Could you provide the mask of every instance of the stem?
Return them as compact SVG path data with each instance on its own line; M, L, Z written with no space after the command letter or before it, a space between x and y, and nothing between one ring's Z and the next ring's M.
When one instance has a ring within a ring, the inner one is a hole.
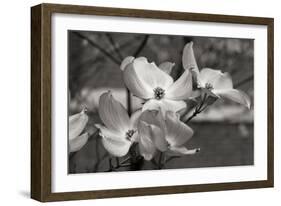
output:
M104 172L108 172L115 171L115 170L120 168L123 167L128 167L132 165L130 163L126 163L125 165L125 161L122 161L120 164L119 159L120 158L116 157L116 165L115 167L112 163L112 158L109 158L109 169L106 171ZM128 160L127 158L126 162Z
M132 165L129 163L128 163L126 164L119 165L119 168L124 167L128 167Z
M130 161L131 166L130 164L130 170L134 171L135 170L135 166L137 158L136 151L135 152L136 148L136 146L134 143L129 150L130 158L131 156Z
M127 95L127 101L128 115L131 116L132 112L132 107L131 94L128 88L126 89Z
M163 152L160 152L158 163L158 169L162 169L162 165L163 167L162 162Z
M120 164L121 164L121 165L125 163L131 159L130 155L129 157L125 158L127 159L122 160Z
M107 171L113 171L113 167L114 168L112 164L112 160L113 159L109 158L109 170Z
M205 93L204 96L199 106L195 108L195 110L193 114L184 122L187 123L195 117L200 113L205 110L208 106L208 104L203 107L205 102L207 98L207 96Z
M94 166L94 172L96 172L98 167L98 161L100 160L99 145L99 138L96 138L95 141L96 141L95 144L96 157L97 161Z
M185 122L186 123L187 123L193 119L195 117L196 117L197 114L199 114L198 110L197 112L197 107L194 112Z

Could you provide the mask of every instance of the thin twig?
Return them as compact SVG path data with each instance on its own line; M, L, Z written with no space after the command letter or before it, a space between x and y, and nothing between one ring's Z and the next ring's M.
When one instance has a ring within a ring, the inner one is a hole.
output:
M112 46L114 51L115 51L121 61L122 60L124 59L122 54L121 51L120 51L118 46L111 35L112 34L106 33L106 37L107 37Z
M150 35L145 35L144 39L143 40L136 51L135 52L133 56L136 57L137 57L142 50L146 44L148 40L149 36Z
M126 164L119 165L119 169L121 167L128 167L132 165L129 163L128 163Z
M95 141L96 141L95 145L96 157L97 162L95 162L94 167L94 172L96 172L98 168L98 161L100 160L99 145L99 138L96 138Z
M196 115L200 113L198 111L196 108L194 112L185 122L186 124L190 121L195 117L198 116Z
M254 76L252 75L248 77L235 84L234 85L235 88L239 87L248 82L252 80L253 80Z
M90 59L86 61L81 63L81 64L76 67L78 68L85 68L89 69L87 68L93 64L93 63L97 64L98 62L102 61L103 58L100 56L101 57L97 57L94 59ZM125 42L121 44L120 42L119 50L121 50L125 49L129 46L131 46L132 42L132 41L136 41L140 40L140 37L138 36ZM106 51L111 55L113 55L114 49L115 48L111 48Z
M203 106L207 98L207 95L205 94L199 106L195 108L195 110L191 116L186 120L185 119L185 123L187 123L195 117L209 106L207 105L206 104L204 108Z
M127 159L122 160L120 164L124 164L125 163L131 159L130 155L129 157L125 158Z
M110 168L106 171L104 172L109 172L114 171L120 168L125 167L129 167L132 165L130 163L124 164L119 164L115 166L112 165L111 158L109 160Z
M114 166L112 164L112 160L113 159L109 158L109 170L107 171L113 171Z
M128 88L126 88L127 96L127 105L128 109L127 107L128 111L128 115L131 116L132 112L132 104L131 106L132 102L131 94Z
M117 44L119 45L118 47L119 51L123 51L121 50L128 48L126 47L130 47L132 46L132 42L138 41L143 39L139 36L138 36L136 37L135 37L131 39L127 40L129 41L124 41L124 43ZM109 48L107 51L110 53L114 52L114 48Z
M115 63L119 66L121 63L122 62L118 60L108 52L104 49L101 47L96 43L92 40L90 39L86 36L78 32L72 32L75 34L79 37L88 41L88 43L97 49L101 52L106 56L109 58Z
M162 169L162 162L163 152L160 152L158 163L158 169Z

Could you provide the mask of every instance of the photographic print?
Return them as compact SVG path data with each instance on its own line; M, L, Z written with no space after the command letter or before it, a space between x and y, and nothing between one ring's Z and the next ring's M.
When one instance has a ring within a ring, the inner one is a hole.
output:
M233 38L145 34L68 30L68 120L68 174L107 172L155 170L254 165L254 40Z
M270 18L213 14L112 8L73 5L41 4L31 8L31 197L42 202L135 196L199 192L274 187L274 76L273 71L274 19Z

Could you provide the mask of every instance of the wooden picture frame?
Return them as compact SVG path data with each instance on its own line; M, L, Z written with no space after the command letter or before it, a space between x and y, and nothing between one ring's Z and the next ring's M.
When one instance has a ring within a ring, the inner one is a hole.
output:
M273 126L274 124L274 94L273 71L274 21L272 18L250 17L208 14L143 10L84 6L49 4L41 4L31 8L31 197L42 202L55 201L74 200L130 196L151 195L182 193L212 191L242 189L273 187L274 177L274 144L273 140L274 130ZM266 180L205 184L183 185L179 186L175 185L156 187L125 189L121 189L69 192L53 193L51 187L52 183L51 140L52 133L51 128L52 117L51 108L52 95L51 90L52 85L51 82L51 46L52 48L51 40L51 16L55 13L107 16L128 17L178 20L198 22L216 22L238 24L263 25L267 27L267 61L268 95L267 104L268 115L267 123L268 127L267 134L267 178Z

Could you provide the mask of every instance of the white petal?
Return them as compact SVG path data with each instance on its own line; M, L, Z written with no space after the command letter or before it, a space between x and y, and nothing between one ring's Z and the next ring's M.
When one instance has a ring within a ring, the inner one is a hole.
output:
M244 92L239 90L233 89L225 89L221 90L214 90L214 94L215 93L221 97L226 98L243 105L250 109L250 105L251 105L249 96Z
M100 131L99 135L102 137L110 137L116 139L118 141L123 141L127 140L125 138L125 133L123 133L116 131L110 129L100 124L95 124L95 127L99 129Z
M214 98L218 98L219 96L213 92L216 90L212 89L214 90L205 89L207 88L202 88L201 91L201 98L203 98L205 94L206 95L209 97Z
M152 99L148 101L143 105L142 111L149 110L157 110L162 111L162 114L165 114L166 111L172 111L176 112L181 110L185 108L186 108L186 103L183 101L176 101L167 99L155 100L157 99Z
M233 87L233 83L231 78L229 74L230 73L221 73L219 77L217 78L216 79L213 83L214 90L215 89L232 89Z
M200 96L201 94L202 96L202 91L199 89L195 89L197 90L193 90L189 99L194 99Z
M128 152L131 145L132 144L128 141L117 141L111 138L102 138L102 141L103 145L105 148L111 155L119 157L125 156Z
M186 155L192 155L197 153L201 150L199 148L195 149L192 149L190 150L182 146L183 147L171 147L169 151L167 152L166 153L166 154L171 156Z
M206 83L208 83L212 85L214 89L232 89L233 87L232 79L228 73L223 73L219 70L215 70L207 68L203 68L199 75L199 82L200 86L204 88Z
M196 70L191 70L192 78L192 85L194 89L198 89L200 85L199 78L199 71L197 72L194 71Z
M166 113L166 121L167 133L166 138L171 147L175 147L183 145L186 142L193 136L193 130L188 126L179 120L179 115L174 112L169 111L167 112Z
M174 68L175 63L168 62L164 62L160 64L159 67L160 69L168 74L170 74L172 70L173 66Z
M87 143L89 136L89 134L87 133L83 133L83 134L71 140L69 140L69 151L71 152L75 152L79 150Z
M160 100L153 99L149 100L143 104L142 110L143 112L147 110L150 111L156 110L159 111L162 105L162 104L161 100Z
M167 99L163 99L163 106L160 108L164 111L170 111L177 112L185 108L186 108L187 104L186 106L186 102L182 101L176 101Z
M132 130L133 129L136 129L137 127L138 122L140 117L142 113L142 110L140 109L136 111L131 115L130 119L131 125Z
M121 157L127 154L131 145L132 142L128 140L125 139L125 134L122 134L111 130L98 124L96 124L96 128L97 126L100 130L100 135L102 138L102 142L104 147L110 154L114 156Z
M134 59L133 66L135 71L140 81L148 85L152 90L157 87L159 87L165 90L171 85L172 85L173 81L172 77L160 69L153 63L149 63L146 58L142 57L141 57Z
M198 67L196 61L194 54L193 47L193 42L189 42L191 43L186 44L183 50L182 62L184 69L189 70L193 70L197 73L199 73Z
M168 143L165 138L165 133L163 129L159 127L154 125L150 125L151 135L154 143L157 148L158 149L163 152L167 150L168 148Z
M139 137L139 147L141 155L147 160L151 160L153 157L155 153L156 149L154 144L151 138L151 134L150 132L149 125L142 121L140 121L138 125Z
M145 122L150 125L155 125L161 127L160 122L157 117L157 116L159 112L158 110L146 110L145 112L144 110L139 118L139 121L141 121Z
M149 111L147 110L143 112L140 118L140 122L147 123L145 124L149 125L148 129L150 130L150 134L155 145L160 151L166 151L168 145L166 140L165 139L165 131L166 131L164 119L162 118L161 111Z
M126 132L129 128L130 130L130 120L127 112L123 105L119 102L113 98L111 92L107 92L103 94L102 94L99 101L99 115L104 124L111 130L121 132Z
M151 110L159 110L162 105L163 105L162 100L151 99L146 102L144 104L142 108L142 111Z
M135 58L133 56L129 56L125 58L122 62L120 66L120 68L123 72L127 66L131 63L132 63Z
M199 76L198 75L198 80L201 85L199 86L205 87L206 82L207 83L210 83L213 87L214 85L214 84L218 78L220 78L223 74L220 70L216 70L208 68L205 68L201 70Z
M179 79L178 79L170 86L166 92L165 97L169 99L176 100L185 100L191 97L192 91L192 75L190 71L189 70L185 70L185 72L181 75Z
M153 97L154 95L153 88L145 82L140 80L140 79L135 70L133 66L133 63L129 64L129 66L128 64L123 73L123 79L126 86L130 91L134 95L140 98L145 99L149 99Z
M75 138L79 135L81 134L81 133L84 129L88 121L88 117L84 110L79 113L71 116L69 118L69 140L73 140Z

